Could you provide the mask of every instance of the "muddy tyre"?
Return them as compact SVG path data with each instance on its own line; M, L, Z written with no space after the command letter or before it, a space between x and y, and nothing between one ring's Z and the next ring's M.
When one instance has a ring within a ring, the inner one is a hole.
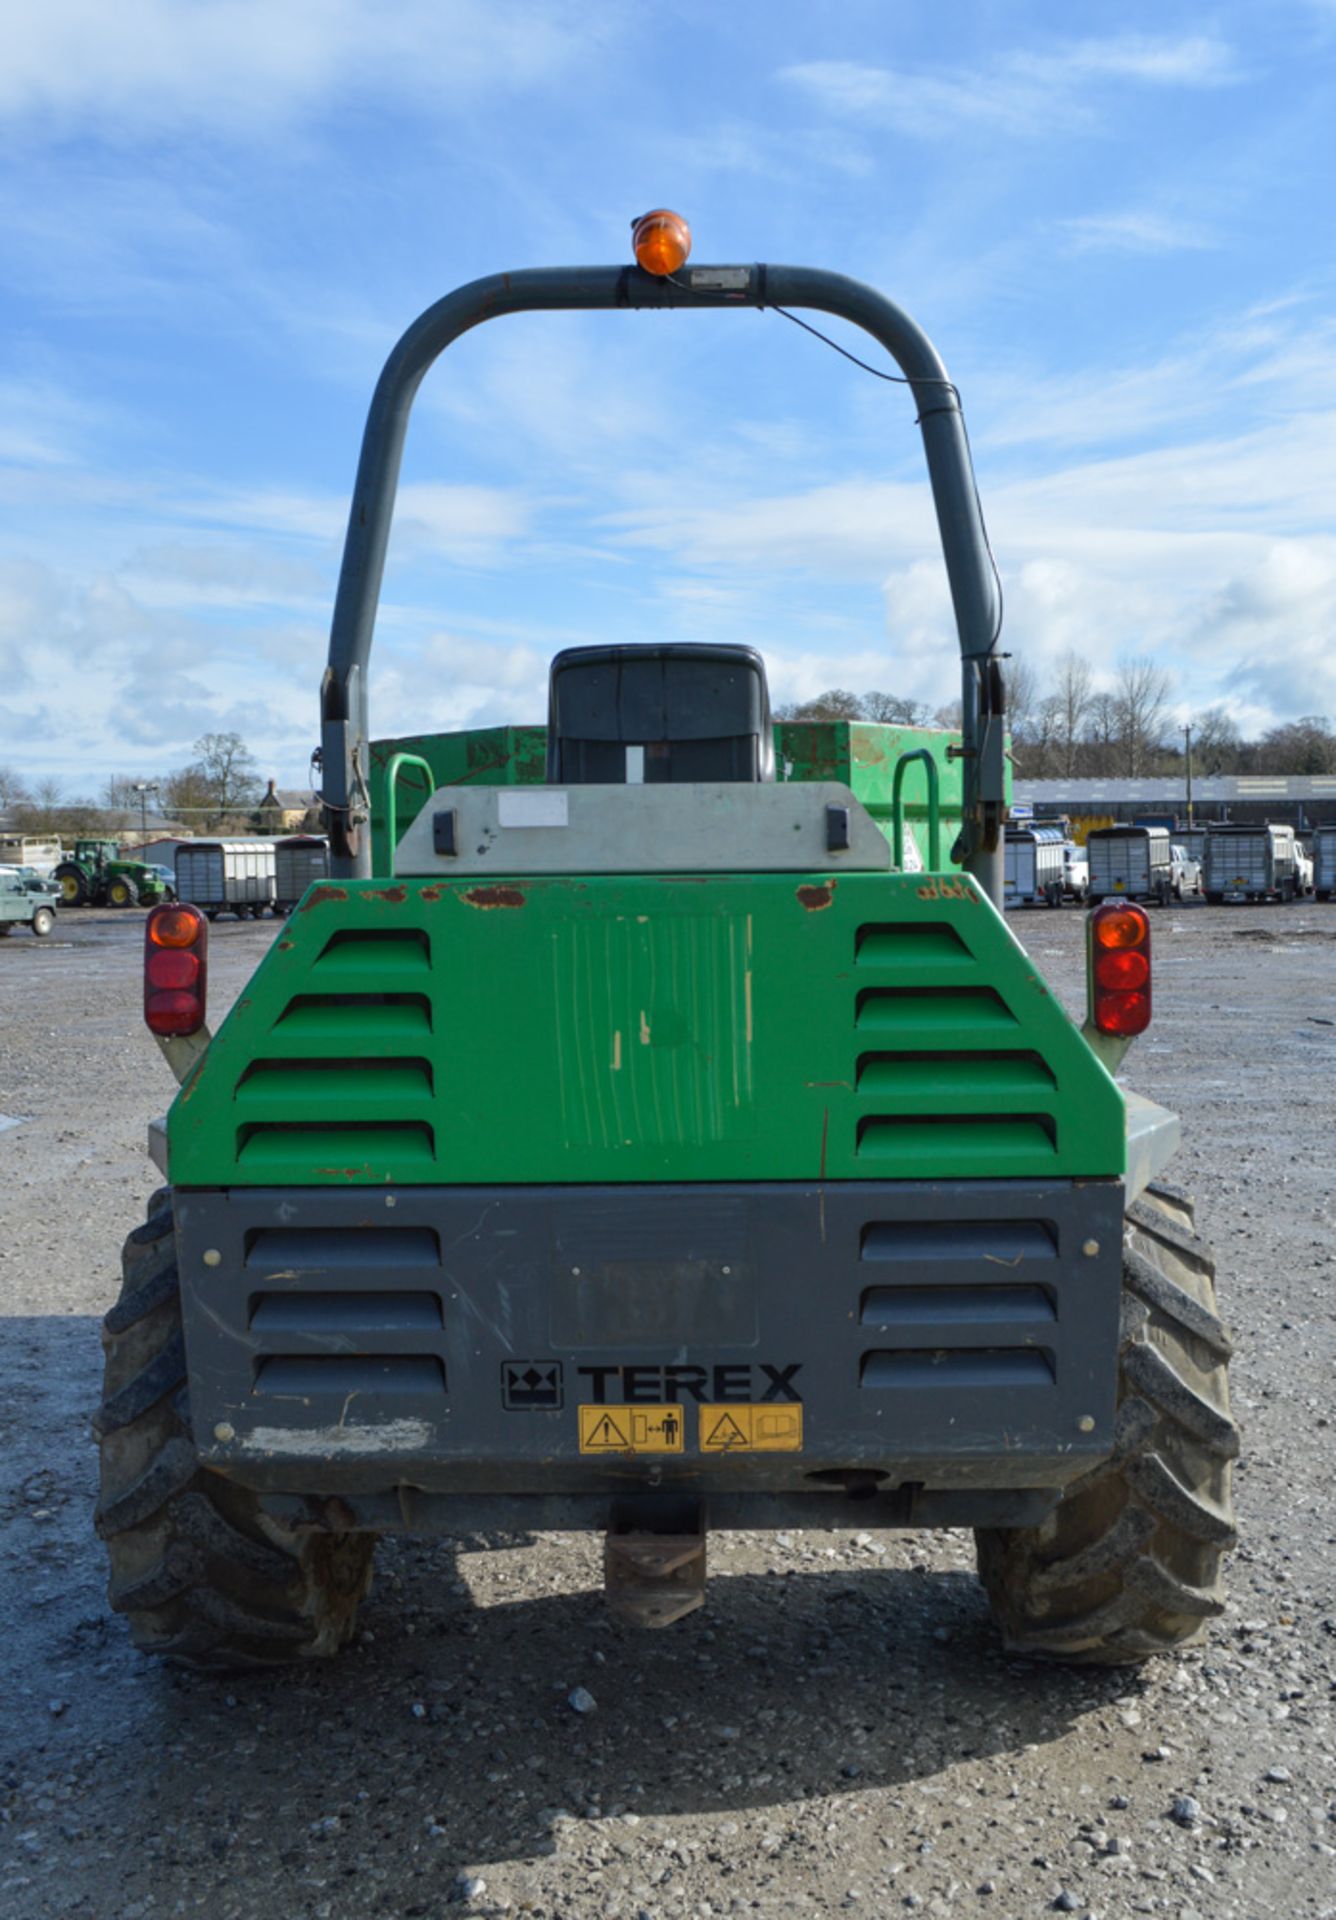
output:
M72 861L59 863L54 870L54 878L60 885L64 903L68 905L88 905L91 892L89 878L82 868Z
M1196 1642L1223 1607L1222 1562L1235 1538L1230 1482L1239 1436L1230 1414L1226 1368L1232 1344L1215 1308L1213 1256L1194 1228L1192 1202L1175 1188L1153 1184L1128 1212L1125 1227L1119 1394L1113 1457L1071 1485L1053 1514L1036 1528L977 1531L979 1573L1007 1648L1017 1653L1088 1664L1127 1665Z
M253 1494L199 1465L191 1430L170 1189L150 1200L148 1220L124 1242L121 1297L104 1319L104 1398L93 1428L100 1448L100 1494L95 1521L110 1556L109 1604L127 1616L136 1647L182 1665L219 1668L271 1666L335 1653L349 1637L370 1581L374 1539L365 1534L292 1534L264 1515Z

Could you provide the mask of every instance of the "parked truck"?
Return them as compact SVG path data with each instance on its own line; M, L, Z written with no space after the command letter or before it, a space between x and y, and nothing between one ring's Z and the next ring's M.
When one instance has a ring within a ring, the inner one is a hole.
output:
M1007 792L999 600L956 389L917 324L873 289L823 270L729 264L685 270L684 222L659 211L636 224L636 265L514 271L464 286L419 317L391 355L371 402L319 704L330 860L212 1036L206 1026L208 918L194 905L161 908L146 928L143 1009L182 1088L150 1141L165 1180L124 1249L122 1294L107 1316L98 1525L111 1558L111 1598L143 1648L177 1662L266 1665L333 1653L352 1633L378 1533L530 1527L602 1531L608 1600L626 1620L665 1627L703 1601L708 1527L973 1526L982 1580L1006 1645L1031 1655L1121 1664L1194 1641L1221 1610L1235 1432L1210 1254L1182 1190L1165 1183L1178 1119L1118 1085L1113 1070L1152 1012L1150 917L1123 899L1089 917L1087 1021L1072 1021L1001 917ZM516 755L452 736L386 752L367 735L367 671L403 440L414 392L437 355L464 332L527 310L730 312L778 306L842 316L899 363L923 440L958 628L963 717L959 732L772 722L763 658L745 644L578 646L552 662L546 716Z
M1207 839L1204 884L1209 903L1261 901L1291 902L1301 893L1293 827L1284 824L1221 824L1210 827Z
M1336 824L1318 826L1309 837L1314 870L1313 883L1316 896L1319 900L1330 900L1336 892Z
M1173 896L1173 876L1170 831L1165 827L1137 825L1119 825L1091 830L1086 843L1090 874L1089 897L1093 905L1111 897L1167 905Z
M276 899L275 847L272 840L256 838L208 841L198 840L178 846L176 857L176 890L178 899L198 906L211 921L223 913L260 918Z

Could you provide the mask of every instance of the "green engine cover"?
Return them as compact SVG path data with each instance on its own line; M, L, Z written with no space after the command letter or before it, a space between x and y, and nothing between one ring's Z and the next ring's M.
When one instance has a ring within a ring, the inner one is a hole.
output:
M182 1185L565 1183L1120 1176L1126 1162L1123 1097L990 903L964 875L774 874L322 883L306 895L176 1100L168 1123L172 1179Z

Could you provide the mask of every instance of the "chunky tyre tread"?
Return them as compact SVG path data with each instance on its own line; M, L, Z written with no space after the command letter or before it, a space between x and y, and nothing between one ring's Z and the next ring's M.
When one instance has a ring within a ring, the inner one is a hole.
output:
M1204 1544L1229 1549L1236 1543L1237 1531L1230 1516L1181 1483L1166 1464L1153 1454L1127 1460L1123 1474L1143 1506L1180 1532Z
M1159 1412L1186 1430L1202 1447L1224 1462L1236 1458L1239 1450L1238 1430L1230 1418L1184 1380L1171 1361L1157 1349L1146 1345L1136 1345L1124 1356L1123 1374Z
M179 1436L166 1441L144 1470L117 1499L99 1502L95 1517L95 1526L104 1539L142 1525L171 1500L185 1492L199 1471L197 1457L192 1443Z
M1124 1273L1126 1287L1150 1309L1157 1309L1210 1347L1218 1360L1228 1360L1232 1355L1233 1343L1221 1319L1166 1276L1148 1259L1134 1250L1129 1250L1125 1258Z
M1215 1309L1213 1256L1194 1228L1192 1202L1179 1189L1155 1182L1127 1212L1119 1393L1112 1456L1068 1488L1054 1513L1036 1528L978 1531L979 1571L1007 1646L1016 1652L1075 1662L1128 1665L1193 1642L1224 1608L1221 1561L1235 1539L1230 1490L1231 1463L1239 1451L1238 1433L1230 1415L1226 1370L1232 1342Z
M175 1267L165 1263L159 1270L128 1293L104 1316L103 1329L110 1337L124 1333L156 1308L176 1299L179 1289Z
M138 1421L171 1393L184 1380L186 1363L183 1336L178 1327L166 1344L125 1386L105 1399L94 1421L94 1432L100 1440Z
M101 1493L94 1521L107 1546L111 1571L108 1599L113 1609L128 1615L133 1640L143 1650L179 1663L214 1668L266 1665L331 1654L349 1637L370 1578L373 1540L360 1534L287 1534L266 1520L253 1494L200 1467L191 1431L170 1190L162 1189L149 1202L149 1218L124 1244L122 1297L105 1317L106 1381L104 1402L93 1425L101 1446Z

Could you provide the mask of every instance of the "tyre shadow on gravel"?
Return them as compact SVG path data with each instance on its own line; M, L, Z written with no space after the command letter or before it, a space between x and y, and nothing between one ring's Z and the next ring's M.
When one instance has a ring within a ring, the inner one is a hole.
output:
M247 1762L248 1792L263 1791L259 1771L303 1828L334 1815L350 1833L364 1827L406 1863L425 1844L427 1857L492 1863L553 1852L553 1816L763 1813L806 1798L930 1781L955 1766L1054 1742L1140 1685L1134 1673L1046 1669L1002 1654L972 1575L890 1569L722 1575L712 1582L706 1611L668 1632L640 1633L611 1619L598 1592L553 1595L481 1607L443 1598L417 1611L413 1636L395 1630L396 1593L368 1613L375 1635L330 1668L258 1680L144 1675L158 1697L162 1748L172 1750L157 1779L160 1816L187 1809L204 1776L188 1763L197 1737L205 1769L214 1767L213 1729L257 1716L264 1728ZM409 1544L394 1547L406 1591L429 1592ZM581 1714L569 1704L572 1688L586 1687L597 1706ZM441 1567L450 1554L427 1543L419 1550Z
M553 1814L750 1815L783 1826L787 1808L808 1798L932 1782L958 1766L1055 1744L1142 1684L1134 1671L1059 1670L1005 1656L972 1573L908 1568L907 1535L882 1535L890 1565L839 1564L814 1570L762 1536L716 1546L706 1608L667 1632L639 1632L616 1621L595 1589L598 1546L587 1538L492 1536L471 1553L437 1541L385 1540L359 1640L332 1663L265 1674L200 1675L164 1667L137 1653L105 1602L105 1555L91 1528L97 1469L89 1429L100 1361L97 1321L83 1315L0 1320L0 1342L13 1391L0 1416L0 1691L15 1707L0 1758L52 1767L101 1751L89 1812L115 1829L127 1891L203 1845L220 1872L264 1874L273 1893L360 1851L390 1865L394 1885L440 1898L439 1876L460 1864L532 1859L555 1851ZM522 1597L474 1605L468 1586L494 1592L510 1580ZM579 1686L597 1703L582 1715L569 1702ZM832 1536L795 1534L796 1546L826 1547ZM943 1545L919 1534L912 1545L941 1554ZM181 1841L163 1851L158 1836L174 1829Z

